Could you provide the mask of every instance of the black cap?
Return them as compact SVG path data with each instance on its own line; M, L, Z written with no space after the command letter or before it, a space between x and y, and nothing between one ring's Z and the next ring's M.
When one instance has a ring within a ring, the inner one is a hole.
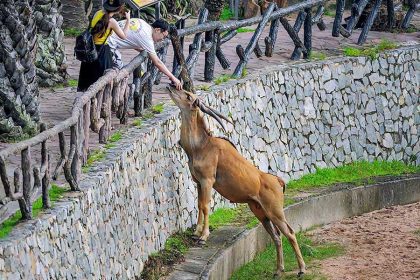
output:
M124 6L125 1L123 0L105 0L103 3L103 5L104 9L110 12L117 11L123 4Z
M162 19L157 19L151 26L154 28L159 28L163 31L168 31L170 26L169 23Z

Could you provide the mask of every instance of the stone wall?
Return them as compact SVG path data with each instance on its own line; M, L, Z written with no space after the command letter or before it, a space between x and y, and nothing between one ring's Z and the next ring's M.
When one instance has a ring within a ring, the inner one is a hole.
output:
M365 57L351 58L338 58L331 61L275 67L261 74L247 77L246 81L233 81L226 85L215 94L206 96L208 104L219 109L234 120L234 126L228 125L228 136L246 158L250 159L263 170L287 178L296 178L313 171L318 167L332 167L358 160L399 160L420 165L420 106L419 99L420 77L420 47L408 47L402 50L390 51L374 60Z
M235 126L228 125L228 135L246 157L251 160L263 170L275 173L287 179L296 177L314 170L316 166L337 166L354 160L395 159L420 163L419 152L419 48L412 47L390 52L373 61L363 58L338 58L332 61L285 66L276 66L242 80L229 82L204 97L209 104L234 118ZM0 241L0 279L133 279L140 274L148 255L160 249L169 235L190 226L196 222L196 192L186 165L186 156L177 143L179 136L179 111L172 106L156 118L145 123L141 128L130 128L115 147L110 149L104 161L95 165L81 180L82 193L71 193L45 214L33 221L18 225L9 237ZM229 205L222 198L214 196L214 206ZM219 134L218 127L211 121L215 134Z

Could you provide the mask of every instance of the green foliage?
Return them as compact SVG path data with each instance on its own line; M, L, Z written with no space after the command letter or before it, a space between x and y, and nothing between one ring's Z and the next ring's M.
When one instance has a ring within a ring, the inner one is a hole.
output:
M243 33L252 32L256 31L254 30L256 29L248 28L240 27L242 28L238 28L237 31L239 33Z
M357 48L351 47L345 47L343 51L344 51L344 55L347 56L361 56L362 54L362 50Z
M67 82L68 86L73 87L77 87L78 85L78 80L74 79L69 79Z
M19 209L16 213L6 220L0 225L0 239L8 236L11 231L20 221L22 217L21 211ZM58 186L54 184L52 184L48 192L51 204L52 207L57 200L58 200L62 197L64 192L69 191L66 189ZM42 202L42 196L33 202L32 210L32 214L34 218L40 214L43 209Z
M247 69L244 67L242 71L241 76L243 79L246 75L247 77Z
M220 16L220 20L222 21L226 21L231 19L234 16L232 11L229 9L230 8L225 6L222 11Z
M297 189L302 190L319 187L331 185L339 183L352 183L358 185L366 183L367 179L380 176L393 175L395 176L405 174L416 173L420 172L420 166L407 165L399 161L375 161L371 162L363 161L359 162L356 162L336 168L327 168L317 169L315 173L306 175L297 180L290 181L287 186L287 189Z
M216 85L220 85L222 83L229 81L232 77L232 76L227 74L223 74L219 76L214 80L214 82Z
M255 227L260 223L258 219L255 216L251 221L247 223L246 227L249 229L251 229Z
M321 52L311 51L309 57L310 60L324 60L326 59L326 55L325 54Z
M82 33L83 31L83 30L76 28L67 28L63 30L64 32L64 36L69 37L76 37Z
M119 142L117 141L121 140L122 136L122 133L119 131L116 132L112 135L111 136L108 140L108 142L112 143Z
M414 234L419 236L420 238L420 229L418 229L414 231Z
M142 125L142 121L139 117L139 119L134 120L132 124L134 126L140 128Z
M325 8L324 13L325 16L335 17L336 9L336 5L337 4L333 3L329 5Z
M209 224L211 229L216 229L220 227L221 226L229 224L234 221L237 216L237 215L240 210L237 208L218 208L210 215L209 216Z
M151 109L154 114L157 114L162 112L164 108L164 103L159 103L155 105L153 105Z
M233 274L230 279L234 280L238 279L242 280L251 279L273 279L273 274L276 269L276 260L277 260L275 247L272 243L266 250L256 256L253 261L243 266ZM316 244L309 238L302 233L298 233L297 236L298 242L300 246L302 254L305 260L306 264L310 266L315 260L321 260L332 257L338 256L344 253L344 248L339 245L330 243ZM282 238L284 255L285 267L286 274L281 279L296 279L296 274L286 273L288 272L296 270L297 264L293 250L289 242L284 237ZM305 275L302 279L326 279L317 272L311 270L311 272Z
M86 173L88 170L92 165L92 164L105 158L106 153L106 149L100 149L102 148L94 150L88 155L87 162L82 168L82 172ZM111 146L108 146L108 148L111 148Z
M386 50L395 49L397 46L397 44L387 39L382 39L378 45L365 48L363 48L345 47L343 51L345 56L350 56L354 57L357 56L366 56L372 59L374 59L378 57L379 53Z
M170 266L174 264L183 260L183 256L187 251L194 243L192 239L192 230L188 229L187 231L181 233L177 233L171 236L166 240L165 244L164 249L156 253L150 254L148 259L145 263L145 266L142 273L141 279L148 280L155 280L160 279L166 275L172 270Z
M210 89L210 85L203 85L205 84L197 86L196 85L196 89L199 90L208 91Z

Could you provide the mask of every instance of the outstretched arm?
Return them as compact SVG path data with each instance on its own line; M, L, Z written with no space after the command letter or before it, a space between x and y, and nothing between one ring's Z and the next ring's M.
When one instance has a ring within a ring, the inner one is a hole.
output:
M130 11L129 11L125 13L126 19L125 25L123 29L118 25L117 21L113 18L111 18L109 22L109 26L121 39L125 40L127 37L127 35L129 30L130 16Z
M175 85L178 90L180 90L182 89L182 85L181 81L174 76L167 68L165 65L159 58L156 54L149 54L149 57L155 66L171 80Z

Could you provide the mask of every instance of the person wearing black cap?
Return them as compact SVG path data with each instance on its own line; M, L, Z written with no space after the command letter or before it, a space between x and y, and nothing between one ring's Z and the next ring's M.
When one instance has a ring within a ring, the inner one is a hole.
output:
M90 32L92 33L94 42L98 53L98 59L92 63L82 62L80 69L78 85L78 91L85 91L104 74L105 70L112 68L113 64L112 54L110 48L107 44L107 40L110 35L114 34L119 38L126 39L129 27L130 12L124 10L124 4L124 0L105 0L103 3L103 9L96 12L90 23ZM121 13L123 10L126 18L124 27L121 27L113 17L116 13Z
M152 63L173 82L177 89L182 89L182 82L173 75L159 58L156 53L154 43L161 41L168 36L169 28L169 24L165 21L161 19L156 20L153 24L150 25L142 19L136 18L131 18L129 24L129 30L125 39L112 34L108 40L108 45L110 46L115 66L119 68L123 66L120 53L117 49L135 49L139 51L143 50L147 52ZM121 26L125 23L119 20L118 24Z

